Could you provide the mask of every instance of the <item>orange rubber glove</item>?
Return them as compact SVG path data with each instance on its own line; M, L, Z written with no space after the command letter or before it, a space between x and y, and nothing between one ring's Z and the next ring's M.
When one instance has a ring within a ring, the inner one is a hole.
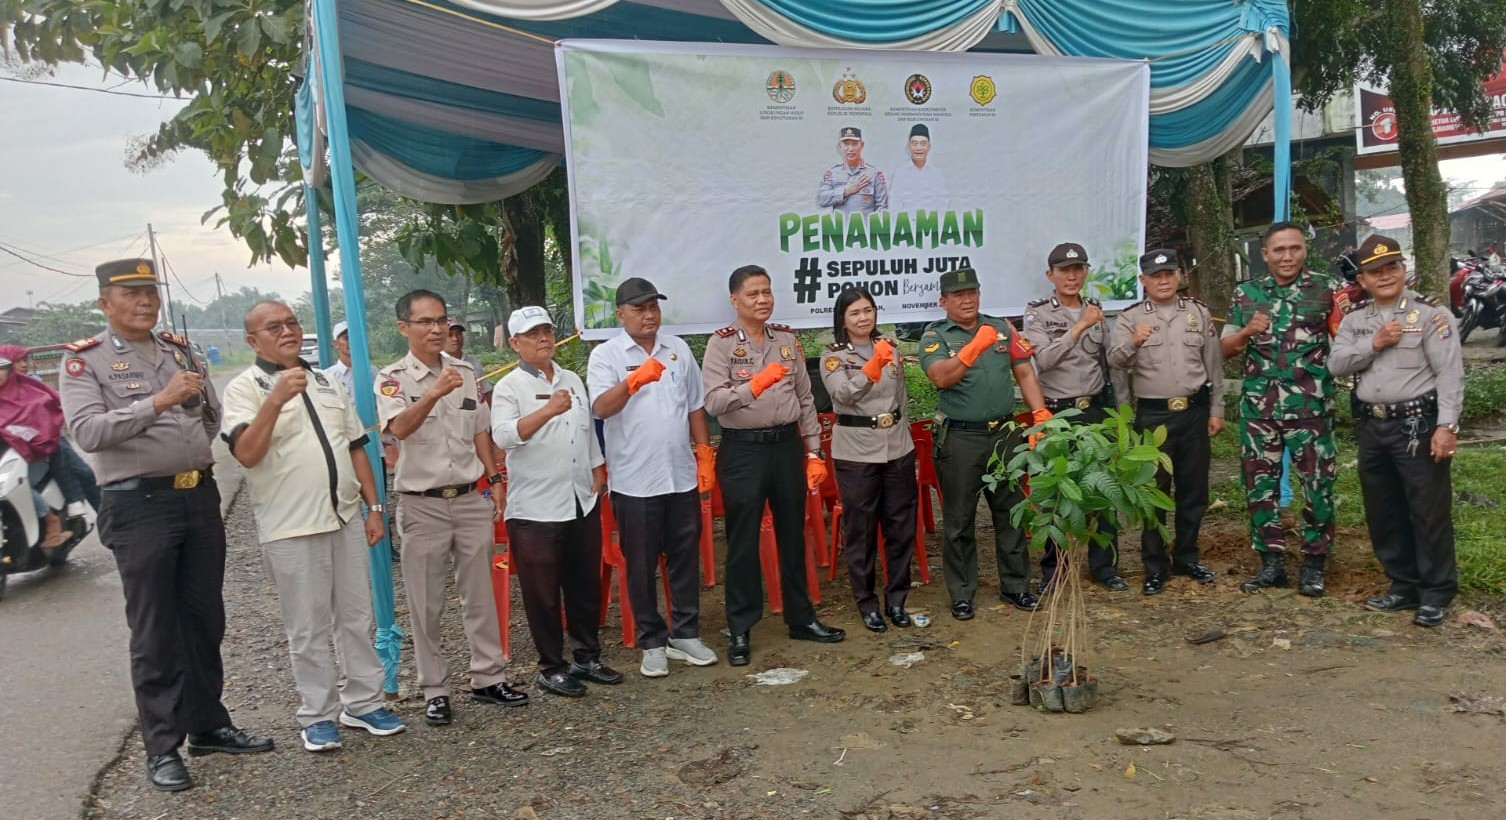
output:
M1054 417L1051 411L1045 408L1043 408L1032 411L1032 425L1039 425L1049 420ZM1034 449L1041 435L1038 431L1037 433L1029 434L1027 438L1029 449Z
M881 339L874 343L872 357L862 368L864 373L871 382L878 382L886 365L894 360L894 348L888 341Z
M699 493L709 493L715 483L715 449L708 444L705 445L696 445L695 450L697 481L697 488Z
M995 343L999 336L998 331L990 324L981 324L974 337L958 354L958 358L967 366L971 368L977 359L987 348Z
M629 396L633 395L645 385L658 381L665 369L664 363L651 357L627 376L626 380Z
M789 371L787 367L778 363L771 363L758 373L754 375L748 383L754 398L758 398L762 393L785 377Z
M825 481L828 475L824 459L810 458L808 457L806 461L806 476L807 486L809 490L815 490Z

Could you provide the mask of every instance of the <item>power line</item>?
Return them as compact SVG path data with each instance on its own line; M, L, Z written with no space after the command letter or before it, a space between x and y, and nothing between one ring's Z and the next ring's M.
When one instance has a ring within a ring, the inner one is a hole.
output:
M121 236L63 250L52 253L45 253L28 249L16 244L14 240L3 240L15 248L39 258L52 260L64 264L71 264L72 260L66 259L62 256L108 244L118 243L127 236ZM19 262L5 262L1 267L19 264ZM144 235L144 231L137 235L133 243Z
M148 99L187 101L183 98L175 96L147 94L121 91L40 80L28 80L17 78L0 76L0 81L4 81L28 85L35 85L62 88L100 93L118 96Z
M93 274L70 272L44 264L21 254L1 243L0 244L0 251L15 257L36 267L68 276L84 278L94 278Z
M187 288L177 273L170 260L160 246L159 241L158 248L163 264L188 299L201 306L208 304L193 295Z

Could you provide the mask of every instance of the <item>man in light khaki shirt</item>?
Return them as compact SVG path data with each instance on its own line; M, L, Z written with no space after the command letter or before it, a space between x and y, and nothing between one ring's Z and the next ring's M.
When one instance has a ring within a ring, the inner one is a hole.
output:
M442 350L448 330L445 302L437 293L418 289L399 298L396 308L399 330L408 340L409 354L381 371L375 390L380 428L403 441L395 471L394 485L401 498L396 524L402 537L401 567L410 607L418 682L427 700L426 721L435 726L451 722L447 662L441 653L440 625L444 602L444 576L451 557L471 654L470 677L473 700L516 707L527 703L527 695L507 685L498 623L490 579L494 540L493 521L501 517L504 500L499 493L489 501L474 491L491 450L489 412L476 398L475 373L462 361L446 356ZM501 476L493 475L490 483L500 485Z
M1224 428L1221 346L1206 304L1176 292L1182 273L1174 250L1152 250L1140 257L1141 279L1147 298L1126 308L1116 321L1108 354L1109 365L1131 370L1136 401L1136 428L1144 431L1165 425L1168 436L1161 448L1172 458L1173 472L1159 470L1156 479L1161 490L1169 492L1175 480L1175 546L1168 560L1164 537L1152 527L1143 529L1140 551L1146 574L1142 589L1145 596L1163 592L1168 574L1186 575L1203 584L1214 581L1214 573L1199 562L1198 536L1209 493L1210 438Z
M384 536L384 514L378 498L376 481L364 447L368 437L348 395L335 377L300 360L301 326L287 304L265 300L254 305L244 318L248 343L257 354L256 362L229 382L224 397L224 437L236 459L245 467L266 570L277 588L300 705L297 714L305 749L313 753L342 747L336 722L381 736L400 733L406 725L384 706L382 690L384 671L372 641L374 627L368 550ZM332 637L347 679L342 688L330 643Z

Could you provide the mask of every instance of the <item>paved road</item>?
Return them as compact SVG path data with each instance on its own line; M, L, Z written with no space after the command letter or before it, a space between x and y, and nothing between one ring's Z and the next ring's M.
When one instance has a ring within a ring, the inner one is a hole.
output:
M12 577L0 606L0 759L5 761L6 775L0 779L0 816L19 818L55 818L78 817L100 771L122 753L140 758L141 749L134 737L136 715L128 669L128 637L119 577L112 558L93 534L73 552L69 566ZM241 484L241 471L220 442L216 444L216 471L222 495L222 509L227 509ZM213 378L220 389L232 373Z

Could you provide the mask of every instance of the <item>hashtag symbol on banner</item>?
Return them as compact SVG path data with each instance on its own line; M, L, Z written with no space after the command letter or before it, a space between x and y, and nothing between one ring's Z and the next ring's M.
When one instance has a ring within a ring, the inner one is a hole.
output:
M818 294L821 275L819 268L818 258L814 257L803 258L799 269L795 275L794 289L797 299L797 304L814 303Z

